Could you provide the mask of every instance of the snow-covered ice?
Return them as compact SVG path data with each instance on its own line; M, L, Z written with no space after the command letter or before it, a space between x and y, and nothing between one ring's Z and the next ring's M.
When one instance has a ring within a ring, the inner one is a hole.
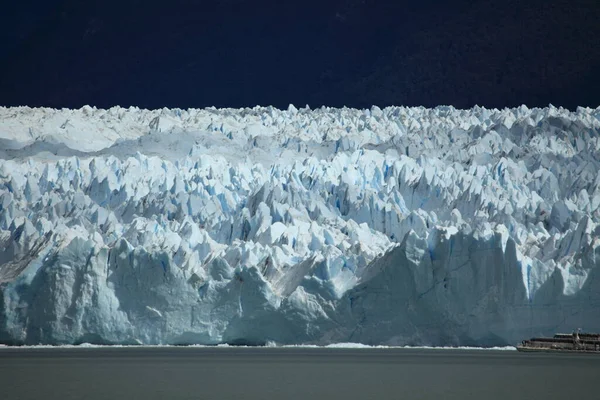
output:
M510 346L529 336L577 329L600 332L600 109L580 108L573 112L559 108L490 110L478 107L469 110L390 107L365 110L256 107L252 109L152 110L114 108L103 110L86 106L80 110L0 107L0 342L10 344L313 344L352 343L391 346Z

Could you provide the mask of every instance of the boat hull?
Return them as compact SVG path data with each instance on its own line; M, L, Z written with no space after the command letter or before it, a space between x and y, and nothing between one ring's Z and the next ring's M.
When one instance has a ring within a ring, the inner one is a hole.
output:
M586 350L564 349L545 348L539 347L531 347L517 346L517 351L522 352L548 353L583 353L600 354L600 350Z

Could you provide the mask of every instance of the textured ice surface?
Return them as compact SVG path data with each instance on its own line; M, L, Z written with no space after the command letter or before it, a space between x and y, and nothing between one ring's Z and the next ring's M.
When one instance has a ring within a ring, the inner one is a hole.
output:
M327 344L491 346L512 345L525 337L575 329L600 330L600 109L580 108L575 112L555 108L502 110L438 108L300 109L290 106L287 111L271 108L182 110L98 109L87 107L77 110L0 108L0 342L15 344L195 344Z

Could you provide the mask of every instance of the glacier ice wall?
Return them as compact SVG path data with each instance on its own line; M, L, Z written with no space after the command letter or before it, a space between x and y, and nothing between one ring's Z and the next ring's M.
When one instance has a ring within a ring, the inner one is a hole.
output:
M559 108L490 110L478 107L469 110L390 107L382 110L273 108L180 110L100 109L87 107L77 110L34 109L23 107L0 109L0 342L13 344L114 343L311 343L352 342L400 345L512 345L525 337L575 329L600 331L600 109L581 108L574 112Z

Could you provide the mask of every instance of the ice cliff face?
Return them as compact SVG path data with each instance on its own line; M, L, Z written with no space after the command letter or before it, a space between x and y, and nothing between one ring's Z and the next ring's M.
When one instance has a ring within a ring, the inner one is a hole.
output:
M437 108L297 109L280 110L274 108L182 110L98 109L87 107L77 110L0 108L0 343L98 343L310 343L359 342L368 344L473 345L511 345L528 336L578 328L600 331L600 109L518 109L504 110Z

